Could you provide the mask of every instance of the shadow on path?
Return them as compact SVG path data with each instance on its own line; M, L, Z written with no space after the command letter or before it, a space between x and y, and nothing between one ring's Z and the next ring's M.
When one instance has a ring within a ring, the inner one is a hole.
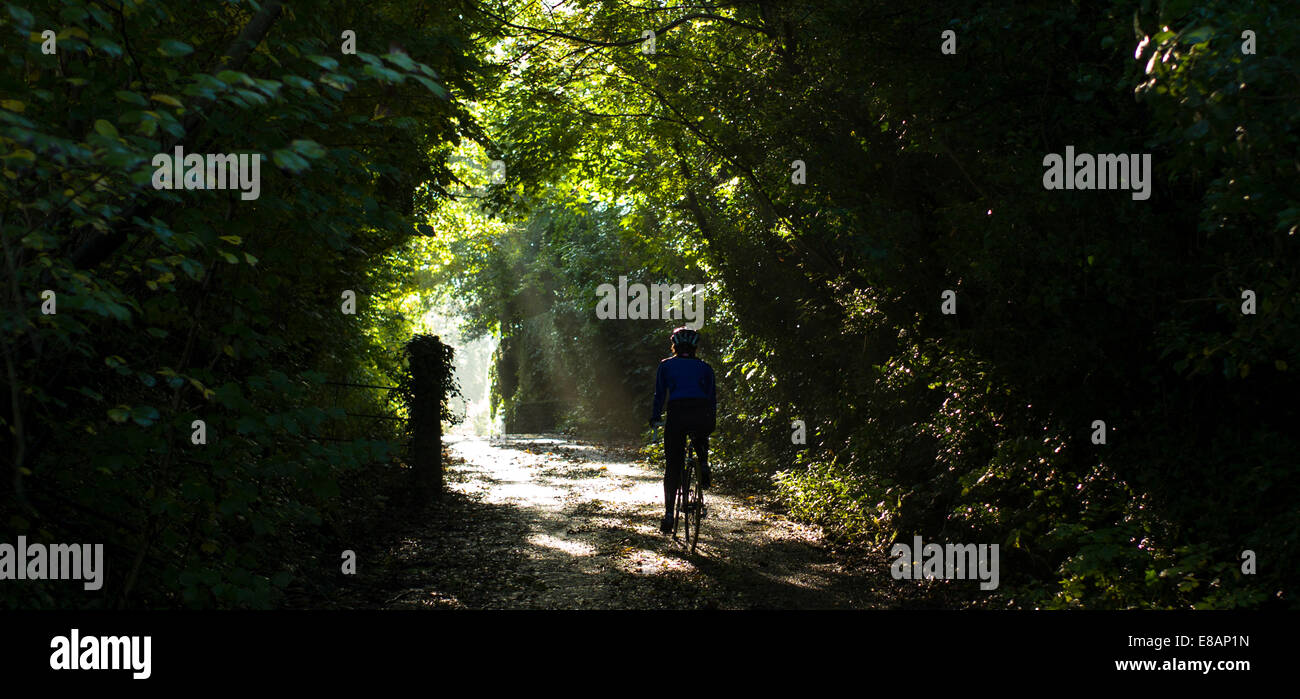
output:
M367 608L578 609L826 609L933 606L918 583L891 579L887 560L848 562L831 554L820 542L820 533L732 495L709 494L709 507L696 554L657 531L663 498L661 475L634 452L550 436L514 436L494 440L464 438L448 441L454 462L448 468L449 491L439 504L426 508L408 531L373 548L337 597L334 606Z

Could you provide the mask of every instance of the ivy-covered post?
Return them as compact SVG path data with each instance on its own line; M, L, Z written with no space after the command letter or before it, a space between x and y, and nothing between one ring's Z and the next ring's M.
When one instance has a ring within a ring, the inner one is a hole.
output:
M446 413L447 397L456 390L451 374L453 366L453 349L443 344L438 337L429 335L415 335L406 345L409 368L407 394L411 440L411 453L416 485L424 497L439 498L443 488L441 422Z

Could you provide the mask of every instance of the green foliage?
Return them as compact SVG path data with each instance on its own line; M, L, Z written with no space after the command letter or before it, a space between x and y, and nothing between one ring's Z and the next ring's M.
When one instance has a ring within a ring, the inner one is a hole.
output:
M449 264L438 273L444 282L455 285L472 331L499 333L493 384L494 412L502 416L508 428L550 420L590 435L627 436L644 427L650 410L641 398L653 378L654 364L667 355L669 320L602 322L593 313L600 284L617 284L620 274L632 282L688 283L702 280L676 248L660 246L654 217L639 216L621 207L574 200L566 191L552 188L528 213L510 221L503 229L482 233L470 227L446 241ZM490 236L491 245L482 245L482 237Z
M100 530L116 564L106 605L267 606L300 570L279 563L282 550L316 550L342 526L343 511L388 471L402 434L344 416L402 412L401 395L338 391L327 379L388 385L399 382L417 294L458 301L471 335L498 334L493 404L511 422L548 400L558 424L602 435L636 435L648 416L650 380L672 321L597 321L596 288L625 274L631 282L708 283L704 355L719 371L722 409L714 452L720 481L773 487L795 513L846 541L884 548L897 537L1001 544L1005 603L1058 608L1294 606L1300 513L1295 366L1300 366L1296 65L1300 17L1262 0L915 6L841 0L753 3L707 9L577 0L554 12L538 4L293 3L244 61L222 61L258 5L129 4L116 13L90 2L5 5L0 90L3 406L6 523L13 531L56 540ZM189 152L263 153L262 196L152 189L152 156L179 140ZM1120 192L1045 191L1041 159L1070 145L1085 153L1152 153L1155 170L1147 202ZM8 605L68 605L52 587L6 588ZM460 153L507 163L505 183L448 165ZM41 54L40 27L60 26L58 56ZM358 32L357 56L337 52L339 27ZM937 26L958 32L958 54L940 54ZM337 312L342 290L357 292L358 316ZM642 54L636 36L658 28L656 54ZM807 422L808 444L790 444L792 420ZM942 291L957 292L958 315L940 313ZM58 314L40 313L43 290L57 291ZM1259 573L1241 574L1244 549L1259 554ZM1241 30L1257 33L1257 54L1241 53ZM1108 444L1091 442L1095 419L1107 421ZM206 422L207 446L189 441L196 419ZM1257 314L1240 312L1245 289L1257 295ZM790 181L794 160L807 166L806 185ZM414 235L429 220L434 238Z
M401 3L294 2L275 15L247 58L235 60L234 39L273 3L127 3L121 7L77 1L7 5L0 76L0 234L4 248L0 341L3 352L3 539L19 534L54 541L85 541L87 531L107 547L109 578L103 593L90 599L65 585L5 587L0 604L19 606L133 606L262 607L273 605L295 576L321 576L334 569L340 534L359 504L373 508L376 483L393 470L402 434L390 422L349 418L348 414L401 414L401 403L385 392L328 385L333 382L393 385L402 371L400 347L414 324L399 308L419 284L402 251L413 238L415 224L445 198L442 147L475 130L463 102L492 81L476 57L462 49L481 28L458 2L420 9ZM152 157L179 142L187 153L261 153L260 198L244 201L237 191L154 190ZM339 26L358 32L358 55L340 54ZM60 27L57 55L40 52L42 27ZM57 315L41 313L41 291L57 292ZM340 313L342 291L356 291L357 315ZM192 443L195 420L204 421L207 444Z
M398 384L398 395L409 410L416 396L421 393L438 393L441 397L439 408L440 420L457 425L463 417L454 412L452 406L455 398L461 396L460 388L455 377L455 349L449 345L444 344L435 336L424 334L416 334L404 346L407 368ZM418 386L415 378L409 369L411 356L431 356L435 358L437 370L436 385L426 386Z
M1294 604L1294 566L1239 572L1243 549L1275 562L1295 560L1300 524L1294 369L1300 344L1297 286L1296 55L1300 17L1265 2L1099 3L981 7L934 2L899 12L891 2L760 3L700 11L578 2L564 14L519 7L511 17L519 35L504 45L511 69L496 100L483 107L492 150L510 164L511 180L487 197L495 212L518 225L505 237L467 236L462 246L485 252L474 269L450 270L480 328L500 322L503 354L497 368L503 400L555 393L542 379L573 373L555 348L575 337L585 366L620 365L633 411L649 401L643 344L657 347L657 336L634 322L595 322L592 284L682 263L707 275L715 302L706 323L724 391L717 449L720 471L739 479L770 473L793 512L848 540L880 546L910 535L1003 544L1003 596L1010 604L1056 607L1219 607ZM1069 145L1088 153L1152 153L1152 199L1134 202L1127 192L1056 192L1042 188L1042 158ZM571 211L619 210L614 235L572 237L577 225L555 222L558 202ZM643 29L668 27L649 56L630 40ZM940 54L937 26L958 32L958 54ZM1240 33L1248 27L1258 34L1258 55L1242 55ZM806 448L789 443L793 418L809 425ZM940 293L956 291L958 315L940 314ZM1259 297L1258 315L1240 313L1243 288ZM1092 445L1090 424L1105 419L1109 443ZM807 185L790 183L794 159L807 165Z

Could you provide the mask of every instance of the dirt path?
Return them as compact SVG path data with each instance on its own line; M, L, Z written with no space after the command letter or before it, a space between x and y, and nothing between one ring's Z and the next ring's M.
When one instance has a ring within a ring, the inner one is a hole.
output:
M464 438L450 442L449 495L400 535L364 554L337 607L396 608L558 609L767 608L789 609L894 607L917 592L915 584L893 581L885 560L872 564L842 561L819 543L819 532L773 513L754 500L710 491L709 513L695 554L657 531L662 509L661 475L634 452L552 437L513 436L505 439Z

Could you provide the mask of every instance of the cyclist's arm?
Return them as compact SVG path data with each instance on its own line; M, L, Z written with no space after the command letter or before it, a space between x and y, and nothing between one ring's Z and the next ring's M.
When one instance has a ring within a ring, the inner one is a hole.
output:
M651 422L654 423L659 421L662 412L667 386L667 378L662 361L657 368L655 386L655 391L652 411Z

